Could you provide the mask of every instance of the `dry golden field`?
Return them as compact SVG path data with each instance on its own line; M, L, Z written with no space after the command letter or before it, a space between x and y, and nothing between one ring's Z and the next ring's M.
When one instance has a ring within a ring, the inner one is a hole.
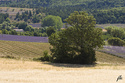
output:
M118 81L118 83L125 83L125 78L124 80L125 74L125 66L114 66L102 65L92 66L82 65L64 64L58 64L43 62L38 62L30 61L18 60L8 59L0 58L0 83L116 83L116 80L119 75L122 75L123 79Z

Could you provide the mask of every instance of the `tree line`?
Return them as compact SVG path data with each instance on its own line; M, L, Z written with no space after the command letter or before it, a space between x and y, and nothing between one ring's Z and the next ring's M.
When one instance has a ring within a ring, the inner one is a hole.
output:
M29 10L29 11L22 12L22 14L19 13L19 11L16 15L14 20L19 21L24 21L30 23L30 22L33 23L37 23L41 22L42 18L46 17L45 16L45 15L41 10L41 8L37 9L32 10L34 11Z

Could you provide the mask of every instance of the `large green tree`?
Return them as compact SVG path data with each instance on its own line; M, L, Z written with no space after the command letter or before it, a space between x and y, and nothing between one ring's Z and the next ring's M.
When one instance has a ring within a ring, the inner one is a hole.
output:
M63 25L62 20L59 16L58 16L49 15L45 17L42 21L42 27L49 26L47 27L52 26L54 26L54 28L60 30L60 27L61 29Z
M95 28L96 23L95 18L92 17L94 16L90 16L86 13L82 11L80 12L76 11L70 15L65 21L72 26L68 28L57 33L53 34L49 37L49 41L52 46L51 51L52 59L50 59L54 62L69 63L89 64L93 64L96 60L95 55L95 48L101 47L104 43L102 37L102 29L98 28Z

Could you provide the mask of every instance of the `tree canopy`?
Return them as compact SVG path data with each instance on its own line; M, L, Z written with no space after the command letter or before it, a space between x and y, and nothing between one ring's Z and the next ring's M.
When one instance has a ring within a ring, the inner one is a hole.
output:
M102 30L98 28L95 28L95 23L96 25L95 18L93 16L89 16L86 12L81 11L81 12L76 11L70 15L65 21L72 26L68 28L57 33L53 34L49 37L49 43L54 47L50 49L52 50L51 51L52 59L50 59L54 62L68 63L72 63L87 64L92 64L96 61L95 54L95 48L100 47L104 44L102 37Z
M60 30L60 27L61 29L63 25L62 20L62 19L58 16L49 15L45 17L42 21L42 27L49 26L47 27L52 26L56 29Z

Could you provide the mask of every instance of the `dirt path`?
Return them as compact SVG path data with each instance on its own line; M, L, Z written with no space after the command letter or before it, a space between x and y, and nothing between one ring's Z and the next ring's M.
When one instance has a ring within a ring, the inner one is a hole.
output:
M123 79L118 81L117 83L125 83L125 66L104 66L88 67L79 65L75 65L57 64L53 64L37 62L29 61L22 61L7 59L1 59L0 57L0 83L116 83L116 80L119 75L122 75Z

